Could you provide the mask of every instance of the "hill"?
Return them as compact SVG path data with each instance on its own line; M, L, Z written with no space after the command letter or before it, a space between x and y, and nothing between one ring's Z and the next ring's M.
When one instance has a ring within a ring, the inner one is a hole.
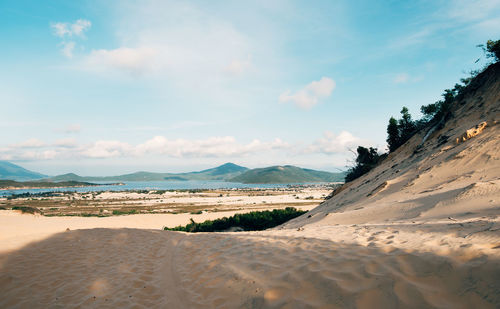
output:
M246 171L240 175L230 179L231 182L252 183L296 183L319 182L342 182L344 177L344 173L333 173L309 169L305 169L289 165L284 166L275 166L263 168L259 168Z
M445 220L452 222L465 219L495 217L499 216L500 180L500 85L500 62L494 64L474 78L461 95L451 103L451 117L440 127L426 128L417 133L368 173L338 189L332 198L310 212L311 219L303 216L290 222L285 226L296 227L311 224L357 224L398 220L426 221L433 220Z
M49 181L177 181L200 180L216 180L225 181L242 173L249 169L232 163L227 163L220 166L213 168L200 171L184 173L158 173L142 171L123 175L98 177L88 176L81 176L71 173L56 176L46 179Z
M0 161L0 179L11 180L21 181L41 179L48 176L39 173L28 170L18 165L11 163L7 161Z

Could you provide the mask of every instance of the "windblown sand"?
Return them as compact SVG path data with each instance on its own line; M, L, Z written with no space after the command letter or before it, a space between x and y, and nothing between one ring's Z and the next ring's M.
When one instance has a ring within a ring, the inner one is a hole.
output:
M308 213L272 230L259 232L192 234L169 232L137 225L134 220L142 220L144 215L109 218L118 221L100 229L86 220L89 229L54 231L53 226L65 226L53 218L35 219L29 215L13 215L0 223L14 222L17 240L10 237L0 237L0 246L7 249L0 256L0 307L39 308L77 307L190 308L500 308L500 125L500 64L481 74L480 85L471 84L470 91L453 109L454 117L419 147L426 132L419 133L371 172L347 185L333 197ZM485 120L487 124L480 134L463 139L464 134ZM32 235L38 231L44 236L36 239ZM86 228L84 224L74 228Z

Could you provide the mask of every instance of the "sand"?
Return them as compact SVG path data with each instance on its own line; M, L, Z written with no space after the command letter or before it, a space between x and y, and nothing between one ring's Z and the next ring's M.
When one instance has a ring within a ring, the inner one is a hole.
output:
M419 133L368 174L345 186L343 190L308 213L272 230L257 232L187 234L160 230L158 226L144 226L137 222L146 215L105 218L108 222L98 218L80 218L70 231L61 231L69 221L51 221L59 218L37 218L33 216L7 213L1 224L12 224L0 231L16 237L0 237L0 246L5 249L0 255L0 308L39 308L79 307L138 308L500 308L500 124L500 63L481 75L453 109L453 118L421 144L426 132ZM467 132L484 121L488 124L476 135L463 139ZM44 236L38 239L32 238L39 230ZM110 224L99 229L95 222ZM155 219L165 222L158 214Z

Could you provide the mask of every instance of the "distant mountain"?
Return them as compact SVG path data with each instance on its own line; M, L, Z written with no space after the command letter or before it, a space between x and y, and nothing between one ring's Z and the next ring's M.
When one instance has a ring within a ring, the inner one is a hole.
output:
M47 179L49 181L177 181L200 180L219 180L224 181L237 176L249 169L232 163L227 163L220 166L213 168L195 172L183 173L160 173L146 172L142 171L129 174L115 176L91 177L80 176L72 173L55 176Z
M250 169L244 167L231 163L227 163L220 166L213 168L204 170L199 172L195 172L184 174L185 175L205 175L214 178L226 179L234 177ZM183 175L182 173L177 175Z
M305 169L289 165L284 166L275 166L264 168L251 169L245 172L240 175L230 179L229 181L245 183L293 183L316 182L343 182L344 178L344 173L333 173L308 169Z
M8 180L23 181L41 179L49 176L34 172L26 169L20 166L11 163L6 161L0 161L0 179Z

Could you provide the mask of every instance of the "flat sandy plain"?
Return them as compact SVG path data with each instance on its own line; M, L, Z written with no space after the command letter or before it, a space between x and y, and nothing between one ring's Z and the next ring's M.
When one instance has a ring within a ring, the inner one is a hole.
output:
M14 199L0 198L0 207L8 209L17 206L34 207L42 213L24 214L17 210L0 210L0 252L20 247L33 240L39 240L58 232L69 230L95 228L127 228L160 229L166 226L173 227L189 223L191 218L197 222L201 222L245 212L293 207L303 210L309 210L320 204L332 190L327 186L304 187L271 189L240 189L161 191L157 190L126 192L57 193L53 196L18 198Z

